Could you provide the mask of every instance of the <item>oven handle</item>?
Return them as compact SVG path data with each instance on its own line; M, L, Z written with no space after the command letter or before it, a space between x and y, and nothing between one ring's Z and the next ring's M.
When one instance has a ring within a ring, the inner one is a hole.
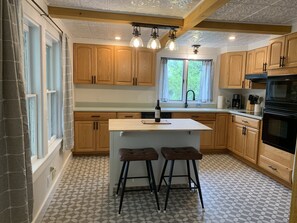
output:
M291 114L287 114L275 112L268 111L264 111L264 115L267 114L275 115L289 118L297 119L297 114L293 115Z

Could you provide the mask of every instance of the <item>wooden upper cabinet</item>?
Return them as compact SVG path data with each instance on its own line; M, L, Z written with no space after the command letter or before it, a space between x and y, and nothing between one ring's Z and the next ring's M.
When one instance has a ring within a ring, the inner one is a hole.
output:
M94 67L95 59L95 54L93 45L85 44L74 44L74 50L73 54L74 60L74 83L85 84L91 84L92 82L92 77L95 73L95 65Z
M220 88L226 88L239 89L243 88L243 83L245 71L246 63L246 51L242 51L240 52L232 52L226 53L221 55L220 84Z
M252 74L254 71L253 67L254 63L254 56L255 54L254 50L249 51L247 53L247 57L246 70L246 74Z
M96 45L95 48L96 56L95 65L96 69L95 76L96 76L95 83L98 84L113 84L114 68L114 47L112 46Z
M254 56L253 69L252 71L254 74L266 72L267 60L267 47L262 47L254 50Z
M155 83L155 54L152 50L144 48L136 48L136 71L135 76L137 85L149 86L153 86Z
M285 67L297 67L297 33L294 33L286 36L285 49L285 58L284 63Z
M120 46L116 46L115 49L115 79L114 83L117 85L133 85L134 77L134 66L135 56L133 48L129 47Z
M272 40L270 41L268 53L268 69L273 69L280 68L281 66L281 58L284 54L285 44L285 38L284 36Z

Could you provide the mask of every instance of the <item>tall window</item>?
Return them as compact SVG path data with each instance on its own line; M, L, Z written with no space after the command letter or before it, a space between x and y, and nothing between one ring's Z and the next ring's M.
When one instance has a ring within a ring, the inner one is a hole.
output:
M24 25L24 77L26 98L26 102L28 119L29 135L30 139L31 155L32 159L36 159L38 154L39 135L38 132L39 128L38 124L39 112L39 105L38 100L41 96L39 90L37 74L39 64L35 57L36 51L38 51L39 37L39 28L29 23Z
M178 59L162 58L161 61L162 70L161 79L161 84L160 95L161 101L166 102L185 102L186 92L189 90L193 90L195 94L195 101L201 103L207 103L212 102L212 60L196 60ZM190 97L188 97L188 101L193 101L192 92Z
M58 93L59 83L61 79L60 76L60 68L59 64L60 52L60 46L59 42L49 37L48 36L46 46L46 69L47 91L47 114L48 136L48 142L49 146L57 137L58 121L58 108L59 108L58 104L59 102L58 97Z

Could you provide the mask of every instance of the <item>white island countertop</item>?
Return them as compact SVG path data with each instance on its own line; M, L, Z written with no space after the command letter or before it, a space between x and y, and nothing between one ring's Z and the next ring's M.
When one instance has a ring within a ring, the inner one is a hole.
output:
M109 119L109 131L205 131L212 130L212 129L198 122L191 119L161 119L161 123L154 123L154 119ZM142 122L153 122L153 124L145 124Z

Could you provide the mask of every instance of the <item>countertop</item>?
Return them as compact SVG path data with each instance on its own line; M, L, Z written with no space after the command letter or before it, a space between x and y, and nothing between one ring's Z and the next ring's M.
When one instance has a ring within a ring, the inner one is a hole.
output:
M146 120L138 119L110 119L109 122L109 131L203 131L212 130L212 129L202 124L191 119L162 119L162 123L155 123L153 119L144 119ZM145 124L143 123L143 121L149 122L151 123Z
M262 120L262 113L256 115L248 113L243 113L241 112L246 112L246 110L225 109L209 108L167 108L162 107L161 110L164 112L195 112L216 113L229 113L239 115L256 119L261 120ZM137 107L123 107L125 106L119 107L108 107L92 106L88 107L76 106L73 111L83 111L104 112L154 112L154 107L145 107L141 106Z

